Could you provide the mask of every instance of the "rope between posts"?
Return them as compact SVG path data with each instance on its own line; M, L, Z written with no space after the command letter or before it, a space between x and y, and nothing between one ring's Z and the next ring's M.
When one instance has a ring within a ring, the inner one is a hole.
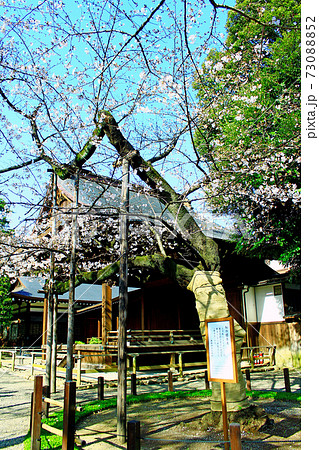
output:
M175 443L182 442L189 443L204 442L208 443L217 444L230 443L230 441L214 441L206 439L172 439L158 438L154 438L140 437L141 440L157 441L166 442L177 442ZM282 441L276 440L250 440L242 439L241 442L244 443L277 443L299 443L302 441L300 440L286 440Z
M281 441L275 440L248 440L242 439L241 442L244 443L280 443L284 444L289 443L301 443L301 440L287 440L285 439Z
M152 438L140 437L141 440L157 441L166 442L177 442L175 443L182 442L189 443L204 442L208 443L217 444L230 443L230 441L214 441L206 439L172 439Z

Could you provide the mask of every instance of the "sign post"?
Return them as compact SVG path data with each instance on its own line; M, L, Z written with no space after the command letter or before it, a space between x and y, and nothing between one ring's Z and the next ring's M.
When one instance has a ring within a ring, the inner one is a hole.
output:
M228 441L228 430L227 411L226 400L225 383L238 383L238 376L236 358L235 340L234 331L234 323L232 317L225 317L227 318L213 319L208 319L205 321L206 337L206 347L208 370L208 381L220 382L221 388L221 397L223 421L224 440ZM225 441L225 449L229 450L229 444Z

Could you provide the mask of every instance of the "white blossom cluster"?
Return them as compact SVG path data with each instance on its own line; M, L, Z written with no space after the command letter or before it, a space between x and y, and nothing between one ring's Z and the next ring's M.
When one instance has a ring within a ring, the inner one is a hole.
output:
M272 26L268 29L259 24L244 25L231 35L223 52L211 50L196 80L196 87L199 93L201 108L199 122L201 131L197 135L198 149L211 164L211 181L206 189L214 211L234 214L245 222L245 236L247 248L259 242L272 248L278 244L289 253L292 246L298 246L300 225L300 208L301 202L300 185L300 75L298 71L300 56L300 35L295 25L298 19L298 5L292 13L276 7L275 2L270 1L266 8L259 8L257 2L252 4L251 14L255 7L260 21L269 22ZM235 27L240 16L233 15L232 19ZM290 14L296 14L293 24ZM283 22L285 27L279 28Z
M58 214L57 219L57 232L53 238L52 233L52 219L42 217L38 225L29 236L25 235L5 234L0 235L0 272L10 277L13 281L20 275L35 275L48 278L52 252L54 254L55 272L58 279L63 280L67 279L69 272L69 266L71 247L72 217ZM77 272L95 271L101 269L114 262L119 261L120 255L119 232L119 216L109 217L98 214L78 214L77 221L76 257ZM151 225L149 221L143 221L134 219L130 221L128 244L129 258L149 254L160 253L161 250L158 245L159 241L168 254L178 248L177 240L160 225Z

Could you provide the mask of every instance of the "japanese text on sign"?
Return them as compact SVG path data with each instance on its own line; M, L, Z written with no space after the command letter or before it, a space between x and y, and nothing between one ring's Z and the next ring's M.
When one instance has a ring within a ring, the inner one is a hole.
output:
M231 382L236 382L236 365L234 351L234 344L232 334L231 322L227 317L225 320L209 321L206 322L207 338L208 349L209 377L210 379L223 380Z

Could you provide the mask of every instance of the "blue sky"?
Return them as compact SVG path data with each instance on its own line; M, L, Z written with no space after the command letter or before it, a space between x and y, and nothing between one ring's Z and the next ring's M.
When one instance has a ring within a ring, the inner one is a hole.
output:
M8 176L2 175L1 180L2 180L1 191L7 193L11 201L24 203L31 198L40 198L43 193L43 181L49 181L49 175L46 171L47 166L43 164L37 164L37 166L32 166L18 173L23 178L19 180L16 173L12 173ZM0 168L8 167L9 164L20 161L21 159L25 160L25 148L32 148L32 143L30 137L27 133L24 133L21 139L14 141L15 147L15 152L4 154L0 159ZM209 18L206 14L198 23L194 23L192 29L189 33L189 45L194 52L197 45L202 45L195 30L207 31L210 25ZM142 112L136 117L135 122L140 128L161 127L161 122L164 118L160 119L151 114L147 113L143 114L143 108ZM11 214L10 219L14 227L29 209L16 204ZM219 20L217 28L214 32L220 40L223 40L225 33L224 27L227 15L226 11L219 14ZM72 1L68 1L67 5L72 18L79 17L83 7L80 7L81 2ZM142 75L137 67L136 72L128 71L126 75L126 82L136 83L139 82ZM81 60L83 64L91 58L89 45L85 46L82 41L81 48ZM169 173L165 172L165 177L177 187L179 182L173 175L173 164ZM169 25L168 20L160 10L155 18L159 24L164 20L165 26ZM31 40L28 32L24 32L22 38L27 42L30 40L30 50L33 51L35 42ZM129 139L134 139L137 143L137 138L134 134L134 130L129 128L125 130ZM189 169L187 177L189 182L194 176L194 181L197 177L194 171ZM60 75L63 74L63 65L64 61L61 61L60 66L56 66L56 73ZM181 150L187 153L187 148L190 144L189 140L185 139ZM136 8L143 14L144 2L137 2ZM122 117L125 110L115 109L115 117ZM121 96L125 96L125 85L121 87L116 86ZM2 33L4 43L11 29L7 27L5 33ZM137 26L129 28L129 20L125 27L126 31L131 33ZM37 5L38 1L27 1L26 4L31 5ZM52 36L49 31L44 39L50 40ZM163 133L167 132L166 126L167 122L160 131ZM178 165L182 159L178 158L174 161ZM5 111L6 117L10 119L10 113ZM114 45L119 45L119 41L114 41ZM168 67L167 71L169 74L172 68ZM17 192L19 196L14 196L13 192ZM234 4L233 0L226 4ZM172 39L168 45L173 45ZM65 57L67 57L67 48L65 51ZM45 68L46 62L43 62L43 67ZM219 45L216 40L214 45ZM210 4L206 2L210 9ZM40 66L42 63L39 58ZM200 61L202 64L204 58Z

